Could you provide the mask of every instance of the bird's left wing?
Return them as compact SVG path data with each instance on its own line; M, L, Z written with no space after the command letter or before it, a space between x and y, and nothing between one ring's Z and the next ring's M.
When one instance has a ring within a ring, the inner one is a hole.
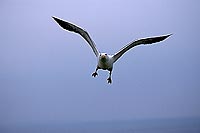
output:
M115 63L126 51L127 51L135 46L142 44L150 44L162 41L166 39L167 38L173 34L167 34L169 35L165 35L156 37L152 37L140 39L134 41L125 46L119 51L115 54L114 53L113 59Z
M83 29L75 25L60 19L56 18L57 17L52 17L63 29L77 33L81 35L88 43L91 47L97 58L99 54L99 52L96 47L95 43L93 41L90 37L88 33Z

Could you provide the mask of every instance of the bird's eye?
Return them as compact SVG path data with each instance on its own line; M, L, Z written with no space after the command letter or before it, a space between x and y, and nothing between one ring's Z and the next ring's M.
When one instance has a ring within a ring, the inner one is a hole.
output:
M105 54L106 56L108 55L106 54Z

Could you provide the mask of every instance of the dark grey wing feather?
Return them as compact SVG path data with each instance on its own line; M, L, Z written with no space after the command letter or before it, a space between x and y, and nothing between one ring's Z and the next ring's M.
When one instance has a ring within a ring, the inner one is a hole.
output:
M56 18L57 17L52 17L63 29L77 33L81 35L88 43L91 47L96 56L100 55L99 54L99 51L97 49L95 44L92 40L87 32L88 31L86 31L83 29L75 25L60 19Z
M152 37L140 39L134 41L125 46L118 52L113 56L114 62L118 60L125 52L134 47L141 44L150 44L162 41L166 39L167 38L173 34L167 34L169 35L165 35L156 37Z

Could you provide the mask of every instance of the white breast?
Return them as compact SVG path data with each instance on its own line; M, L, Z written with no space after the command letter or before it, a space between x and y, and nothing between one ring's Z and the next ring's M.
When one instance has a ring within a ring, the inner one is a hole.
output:
M105 70L113 67L113 61L114 63L112 56L108 55L108 57L107 55L105 60L102 60L99 56L98 61L98 65L100 68Z

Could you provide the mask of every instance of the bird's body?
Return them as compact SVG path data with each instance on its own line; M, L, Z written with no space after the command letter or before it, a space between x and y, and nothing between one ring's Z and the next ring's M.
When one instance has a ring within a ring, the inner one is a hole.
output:
M96 77L98 75L97 72L98 69L108 70L109 72L108 83L112 83L111 76L113 68L113 65L125 52L134 47L141 44L150 44L162 41L170 36L171 36L171 34L154 37L144 38L145 39L140 39L133 41L125 46L120 50L116 53L112 55L108 55L107 53L100 53L97 49L95 44L92 40L87 32L83 29L75 25L60 19L53 17L53 18L63 29L77 33L81 35L88 43L92 49L94 53L97 58L97 66L95 72L91 75L94 77Z

